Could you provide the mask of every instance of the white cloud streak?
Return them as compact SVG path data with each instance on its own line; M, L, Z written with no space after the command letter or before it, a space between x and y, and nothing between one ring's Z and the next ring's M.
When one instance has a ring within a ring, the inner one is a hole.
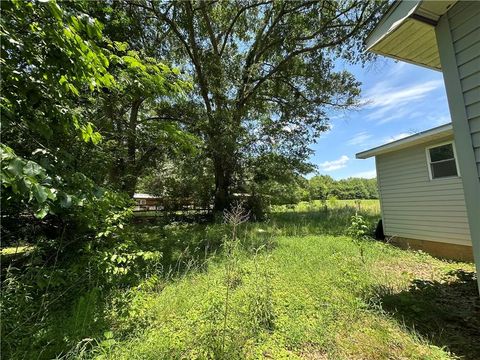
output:
M378 124L382 124L404 117L408 117L412 110L412 103L422 100L431 92L440 88L444 85L442 80L433 80L421 83L408 87L391 87L387 81L379 83L367 92L365 97L368 104L368 108L372 110L366 119L377 121Z
M399 140L412 135L414 134L410 133L403 132L396 135L389 137L385 138L384 141L387 142L391 142Z
M376 175L376 170L374 169L375 170L371 170L357 173L352 175L352 177L360 178L364 178L369 179L376 178L377 174Z
M342 155L339 159L331 161L326 161L320 164L319 165L320 169L324 171L333 171L346 167L347 162L349 161L349 157L345 155Z
M349 140L347 141L347 145L355 146L356 145L364 145L368 139L369 140L372 136L372 135L366 132L360 132L355 135Z

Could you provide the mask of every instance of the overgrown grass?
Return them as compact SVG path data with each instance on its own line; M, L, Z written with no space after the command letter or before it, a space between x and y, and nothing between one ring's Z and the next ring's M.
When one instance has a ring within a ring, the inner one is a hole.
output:
M372 241L364 245L364 263L352 239L344 235L352 215L358 212L373 225L378 219L378 202L363 201L358 210L358 203L339 201L326 207L320 202L301 204L293 208L276 208L266 223L247 223L240 225L232 244L232 226L224 224L197 225L193 224L172 224L165 226L150 224L134 225L123 234L145 250L162 254L155 267L134 283L119 283L108 290L84 296L65 308L60 316L49 318L49 326L57 326L57 334L63 334L70 341L46 340L11 353L11 358L49 358L54 354L70 358L134 359L240 359L244 358L365 359L451 359L461 355L466 359L480 359L479 331L480 327L479 305L472 264L441 261L423 253L401 250L384 243ZM75 320L77 325L90 330L74 335Z

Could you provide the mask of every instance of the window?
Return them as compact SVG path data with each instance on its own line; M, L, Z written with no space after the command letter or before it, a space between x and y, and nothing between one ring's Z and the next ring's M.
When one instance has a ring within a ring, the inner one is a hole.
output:
M146 205L146 199L139 199L139 205Z
M458 176L458 170L455 155L454 145L451 141L450 143L442 144L427 148L427 155L429 170L430 178L434 179Z

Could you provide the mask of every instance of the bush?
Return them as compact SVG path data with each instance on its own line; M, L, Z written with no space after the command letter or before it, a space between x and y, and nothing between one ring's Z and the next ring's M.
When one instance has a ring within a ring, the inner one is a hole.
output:
M360 215L356 214L351 217L351 223L347 230L347 234L352 238L354 243L359 247L362 261L365 263L364 252L364 242L372 239L370 235L372 233L370 228L366 220Z

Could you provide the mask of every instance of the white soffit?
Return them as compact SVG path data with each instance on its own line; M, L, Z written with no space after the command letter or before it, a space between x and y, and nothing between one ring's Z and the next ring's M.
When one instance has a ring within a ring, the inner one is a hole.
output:
M355 154L357 159L364 159L383 154L399 150L431 141L438 139L444 138L448 136L453 136L453 130L452 125L453 124L449 123L444 125L427 130L380 146Z
M441 70L435 31L435 26L439 18L457 1L396 1L382 19L366 40L367 49L375 53L423 66L437 70Z

